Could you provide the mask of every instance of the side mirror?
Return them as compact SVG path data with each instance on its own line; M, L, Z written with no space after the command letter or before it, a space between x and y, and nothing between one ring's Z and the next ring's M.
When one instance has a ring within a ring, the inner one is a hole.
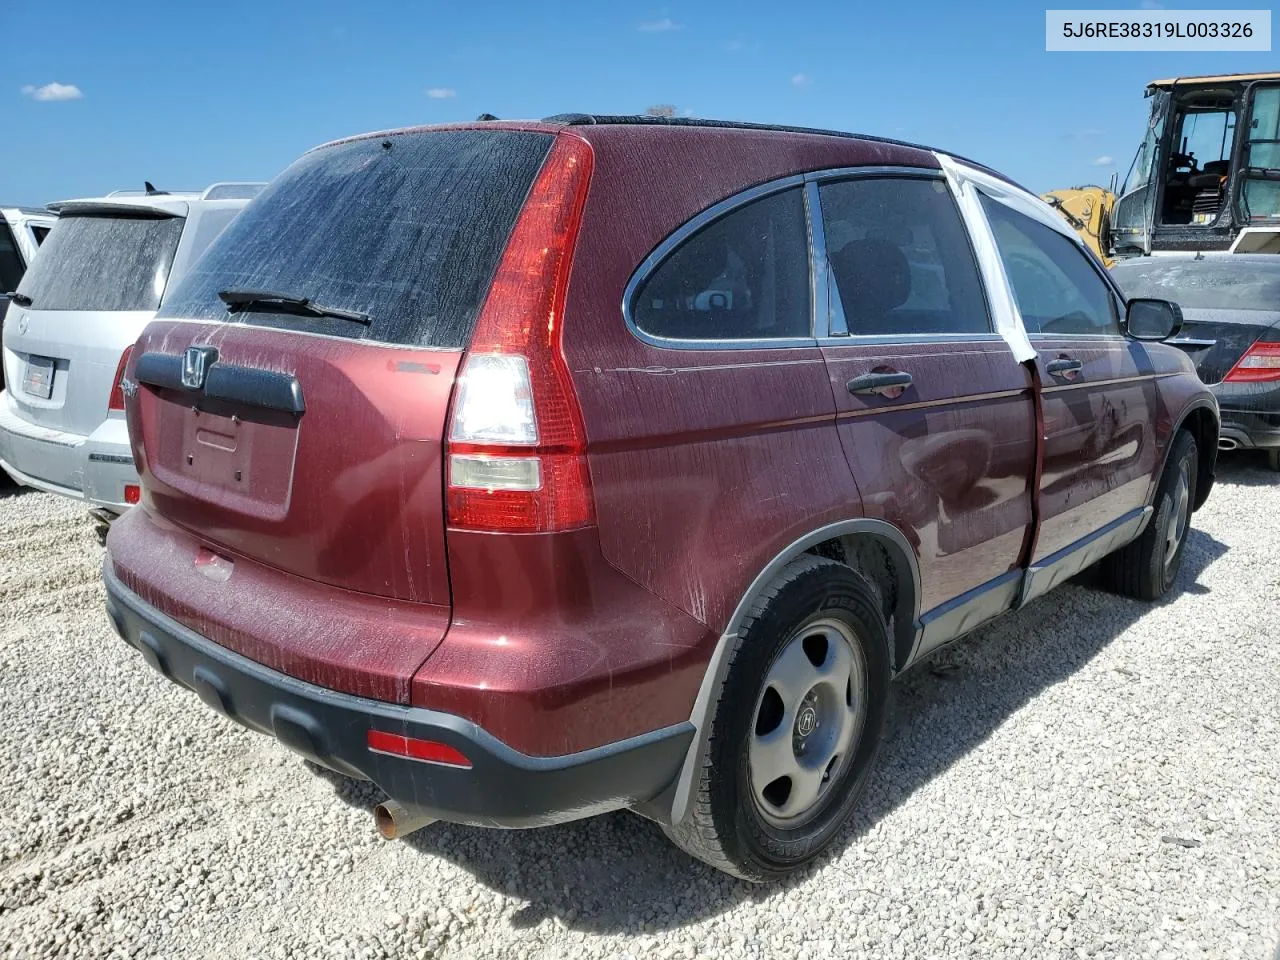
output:
M1136 298L1128 301L1126 313L1126 328L1129 335L1136 339L1144 341L1161 341L1173 336L1179 331L1183 323L1182 311L1178 304L1169 301L1157 299Z

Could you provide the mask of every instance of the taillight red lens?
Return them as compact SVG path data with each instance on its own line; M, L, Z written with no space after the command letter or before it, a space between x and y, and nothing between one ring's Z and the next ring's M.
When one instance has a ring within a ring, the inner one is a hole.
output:
M499 410L509 410L513 437L534 439L534 443L494 441L501 432L489 411L453 410L447 435L450 460L447 502L450 527L474 530L513 532L545 532L579 528L594 523L594 508L587 465L585 431L562 346L563 314L572 261L593 165L592 148L576 136L561 135L552 147L517 221L481 311L460 379L465 381L474 362L473 377L513 379ZM523 422L520 377L527 377L537 429ZM454 403L482 403L498 384L491 382L487 391L458 389ZM493 359L495 355L521 356L527 363L505 369ZM538 468L519 471L514 459L538 459ZM489 466L484 458L492 458L493 484L478 482ZM476 435L468 433L467 423L485 423ZM456 479L453 458L458 458Z
M1258 342L1251 346L1229 372L1225 378L1226 382L1264 382L1280 380L1280 342Z
M126 484L124 488L124 503L131 505L136 505L140 500L140 485L134 484Z
M464 768L472 768L472 762L456 748L440 742L420 739L378 730L368 730L367 735L367 744L370 750L416 760Z
M117 410L121 411L125 409L122 383L125 372L133 347L132 344L123 351L117 367L109 396L108 410Z

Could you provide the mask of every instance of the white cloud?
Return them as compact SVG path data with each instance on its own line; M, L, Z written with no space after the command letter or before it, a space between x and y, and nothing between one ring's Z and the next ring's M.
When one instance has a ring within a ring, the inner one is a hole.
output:
M663 32L667 32L679 29L681 27L668 17L657 20L641 22L636 29L642 32L649 32L654 33Z
M433 87L426 90L425 92L428 97L434 99L448 99L456 97L457 93L454 88Z
M812 82L812 78L808 74L802 73L796 73L791 79L791 84L798 88L809 86Z
M83 98L83 92L73 84L64 84L56 82L52 82L42 86L24 85L21 89L22 94L38 101L63 101Z
M1109 155L1104 155L1097 158L1091 163L1096 166L1110 166L1114 164L1114 158Z

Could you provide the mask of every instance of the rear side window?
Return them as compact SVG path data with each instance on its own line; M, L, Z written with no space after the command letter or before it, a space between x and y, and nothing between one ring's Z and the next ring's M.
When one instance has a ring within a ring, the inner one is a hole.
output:
M23 276L24 264L9 226L4 220L0 220L0 293L7 293L12 291L16 288Z
M1080 247L1061 233L982 194L981 199L1026 330L1029 334L1066 335L1121 334L1114 294Z
M865 336L904 334L965 334L990 332L991 326L976 263L959 213L943 180L914 178L874 178L823 183L819 188L829 264L847 329L839 329L840 310L833 310L832 333Z
M43 244L50 231L50 228L41 226L32 226L31 230L38 247Z
M161 299L185 220L181 217L132 216L68 214L58 220L18 289L31 298L33 310L154 311Z
M686 340L748 340L811 337L808 245L801 188L791 188L734 208L686 239L640 283L631 305L632 320L637 329L655 337Z
M392 135L350 141L312 151L293 163L233 220L167 297L161 316L240 322L400 344L453 349L465 347L517 216L554 138L550 134L467 130ZM318 305L368 315L369 326L350 321L249 308L229 315L219 291L259 291L308 299Z

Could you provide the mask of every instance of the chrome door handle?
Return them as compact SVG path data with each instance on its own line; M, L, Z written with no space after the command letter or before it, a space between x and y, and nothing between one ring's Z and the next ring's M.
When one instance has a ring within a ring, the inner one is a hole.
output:
M912 374L895 371L893 372L875 372L864 374L849 380L846 385L848 390L851 394L862 395L873 394L884 395L889 391L897 390L895 397L901 395L913 382Z
M1081 360L1064 356L1051 361L1046 364L1046 371L1052 376L1069 377L1080 372L1084 366Z

